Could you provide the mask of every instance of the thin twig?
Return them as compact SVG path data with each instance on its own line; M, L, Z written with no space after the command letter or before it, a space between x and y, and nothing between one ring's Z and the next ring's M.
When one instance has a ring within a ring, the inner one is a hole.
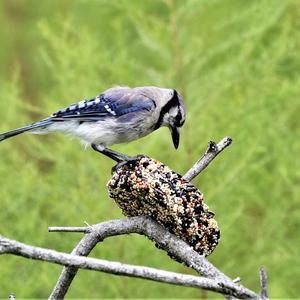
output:
M0 254L8 253L32 259L34 259L69 266L75 266L79 268L93 270L120 275L140 278L173 284L201 288L221 293L227 295L235 296L243 299L251 297L256 299L259 297L254 293L243 293L239 286L229 282L224 282L220 280L216 280L194 276L159 270L158 269L141 266L134 266L106 260L90 258L68 254L38 247L31 246L0 236Z
M48 227L48 232L73 232L80 233L89 233L91 231L90 228L91 227Z
M190 181L194 178L207 167L214 158L227 147L232 143L232 138L228 137L224 137L217 145L215 142L211 141L210 140L208 148L205 153L193 166L193 167L182 177L188 181Z
M260 269L260 273L261 289L261 298L265 300L268 299L269 299L268 293L267 280L267 274L265 269L263 268L265 267L261 267Z

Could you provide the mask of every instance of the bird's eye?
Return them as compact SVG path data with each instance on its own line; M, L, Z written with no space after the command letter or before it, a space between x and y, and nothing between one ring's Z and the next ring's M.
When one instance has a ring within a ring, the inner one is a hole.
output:
M175 122L176 126L181 127L184 123L185 120L184 119L182 116L181 112L179 111L175 118Z
M178 109L178 110L176 115L174 119L174 122L177 127L182 127L184 125L185 121L185 114L179 106Z

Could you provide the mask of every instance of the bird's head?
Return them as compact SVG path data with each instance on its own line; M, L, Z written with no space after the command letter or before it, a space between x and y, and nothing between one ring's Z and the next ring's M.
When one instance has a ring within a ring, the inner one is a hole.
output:
M176 92L178 91L174 90L173 100L175 105L170 107L169 111L165 114L164 119L164 123L169 127L172 137L173 142L175 149L177 149L179 145L180 135L180 129L183 125L185 121L185 114L186 114L184 105L181 96Z
M162 126L166 126L170 129L174 146L177 149L179 145L180 136L179 132L185 121L186 112L185 107L183 103L182 98L178 92L174 89L169 91L169 97L165 99L165 103L161 106L160 115L157 124L157 128Z

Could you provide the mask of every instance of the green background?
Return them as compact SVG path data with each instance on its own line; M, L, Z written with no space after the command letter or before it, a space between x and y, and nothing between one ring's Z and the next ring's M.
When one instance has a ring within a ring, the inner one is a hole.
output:
M174 151L168 129L164 128L138 141L125 145L117 145L114 149L131 154L144 153L160 160L182 174L201 156L209 140L218 140L228 135L234 139L232 146L219 156L194 182L204 194L206 202L215 213L221 230L221 242L209 260L231 277L241 276L243 285L259 291L259 267L264 264L268 273L271 298L300 296L299 278L300 214L299 196L300 168L299 158L300 106L300 2L284 0L189 0L185 1L129 0L125 1L45 0L1 0L0 5L0 131L4 131L38 120L67 105L94 96L112 85L154 85L177 88L183 95L187 110L187 120L182 131L180 150ZM49 136L22 135L0 144L0 234L34 245L70 252L80 239L80 234L47 233L47 226L82 226L85 221L91 224L122 217L120 210L108 197L105 185L110 176L111 161L89 149L85 150L77 140L56 134ZM192 288L180 287L87 271L80 271L68 293L68 298L205 298L217 295ZM38 262L12 256L0 256L0 297L7 298L12 291L19 298L47 298L61 270L60 266ZM138 264L191 274L196 273L173 261L144 237L131 235L108 239L93 251L92 256L134 264Z

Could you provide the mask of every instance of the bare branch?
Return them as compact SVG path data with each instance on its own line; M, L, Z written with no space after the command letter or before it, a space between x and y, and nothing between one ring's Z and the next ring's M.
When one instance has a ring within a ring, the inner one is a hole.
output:
M193 166L193 167L182 177L188 181L190 181L194 178L207 167L214 158L227 147L232 143L232 139L229 137L224 137L217 145L215 142L211 141L210 140L208 148L205 153Z
M261 298L265 300L269 299L268 293L267 280L267 275L265 270L264 267L261 267L260 270L261 289Z
M92 230L88 227L48 227L48 231L51 232L74 232L79 233L77 232L84 233L88 233Z
M231 279L217 269L202 256L201 256L196 252L186 243L174 235L168 232L168 230L150 218L143 216L139 216L121 220L113 220L90 226L91 232L84 236L72 253L73 254L86 256L89 254L99 241L111 236L133 233L146 235L150 239L155 241L159 247L165 250L172 257L184 263L206 277L227 283L234 284ZM78 268L74 267L65 267L50 297L52 299L63 298L67 291L76 273ZM238 285L249 298L254 297L254 293L240 285Z
M8 253L29 258L68 266L72 266L84 269L94 270L114 274L140 278L173 284L201 288L221 293L227 295L235 296L243 299L246 298L253 298L257 299L259 297L254 293L244 293L243 289L233 283L225 282L220 280L216 281L211 279L165 271L147 267L129 265L116 262L73 255L42 248L31 246L0 236L0 254Z

